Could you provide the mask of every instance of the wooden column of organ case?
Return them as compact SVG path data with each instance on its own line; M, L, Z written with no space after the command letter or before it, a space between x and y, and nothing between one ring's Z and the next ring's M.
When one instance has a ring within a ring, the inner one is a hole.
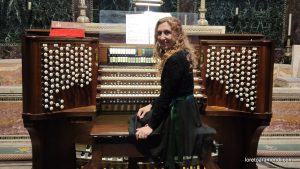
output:
M26 36L23 40L22 52L23 102L23 115L24 125L29 132L32 141L33 169L76 169L75 141L80 135L89 138L89 132L90 122L96 114L96 89L97 69L98 39L86 38L60 38L37 36Z
M256 168L255 162L245 162L245 158L252 158L256 157L259 138L264 128L269 125L272 114L271 110L272 96L273 66L273 49L271 41L255 40L244 41L242 40L237 41L233 40L212 40L208 41L204 40L200 42L200 49L203 57L202 76L204 83L206 94L208 99L206 113L203 119L209 125L217 130L217 136L216 140L222 145L219 152L218 162L221 168L227 169L236 168Z

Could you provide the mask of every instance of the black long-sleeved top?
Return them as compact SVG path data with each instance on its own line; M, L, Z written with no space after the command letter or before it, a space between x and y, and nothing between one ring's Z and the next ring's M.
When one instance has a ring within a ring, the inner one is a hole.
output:
M165 118L170 114L170 104L173 99L183 96L187 96L193 94L194 85L192 69L190 68L190 64L187 59L187 52L183 50L174 54L167 60L164 66L161 77L161 89L159 97L152 103L152 116L147 124L154 130L162 121Z

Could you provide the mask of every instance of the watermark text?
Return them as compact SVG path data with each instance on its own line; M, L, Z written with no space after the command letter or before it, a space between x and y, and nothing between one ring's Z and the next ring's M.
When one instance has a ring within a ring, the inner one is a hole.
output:
M294 160L291 158L275 157L256 157L254 158L245 158L245 162L291 162Z

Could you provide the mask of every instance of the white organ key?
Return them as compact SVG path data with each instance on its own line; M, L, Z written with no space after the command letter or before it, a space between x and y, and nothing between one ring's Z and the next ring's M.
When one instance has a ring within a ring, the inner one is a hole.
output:
M121 80L128 81L132 81L136 80L141 81L158 80L160 80L160 77L102 77L99 79L104 80Z
M127 69L116 67L102 67L100 70L100 72L107 73L122 72L137 72L146 73L144 72L149 73L157 73L158 71L158 69L148 68L125 68ZM195 68L193 71L194 73L199 72L199 70L195 70Z
M149 69L145 68L147 69L132 68L125 69L114 67L116 68L103 68L102 67L101 72L113 72L111 73L116 72L144 72L155 73L159 71L156 69Z
M130 97L135 98L143 98L148 97L150 98L157 97L160 95L158 94L145 94L147 95L143 94L100 94L97 96L100 96L102 98L126 98ZM198 98L205 97L201 94L194 94L195 99L196 98Z

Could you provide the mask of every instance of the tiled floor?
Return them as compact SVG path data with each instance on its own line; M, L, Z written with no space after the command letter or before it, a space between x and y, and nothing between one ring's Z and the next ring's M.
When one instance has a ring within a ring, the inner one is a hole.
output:
M257 155L259 156L258 159L267 161L268 162L263 162L257 163L259 168L263 169L268 168L291 168L295 169L296 168L300 169L300 135L296 136L296 132L294 135L286 133L282 133L280 137L280 133L276 136L269 134L269 136L261 136L258 147Z
M3 161L5 162L0 162L0 169L30 169L32 168L32 164L31 161Z
M289 162L273 164L267 163L261 163L257 164L258 168L259 169L268 169L272 168L281 169L300 169L300 159L296 159L298 160L294 162Z
M280 164L276 166L277 165L259 163L257 166L258 166L258 169L267 169L274 168L281 169L279 168L290 169L300 169L300 159L298 159L298 162L280 163ZM32 168L31 163L30 161L22 161L20 162L0 162L0 169L30 169Z

